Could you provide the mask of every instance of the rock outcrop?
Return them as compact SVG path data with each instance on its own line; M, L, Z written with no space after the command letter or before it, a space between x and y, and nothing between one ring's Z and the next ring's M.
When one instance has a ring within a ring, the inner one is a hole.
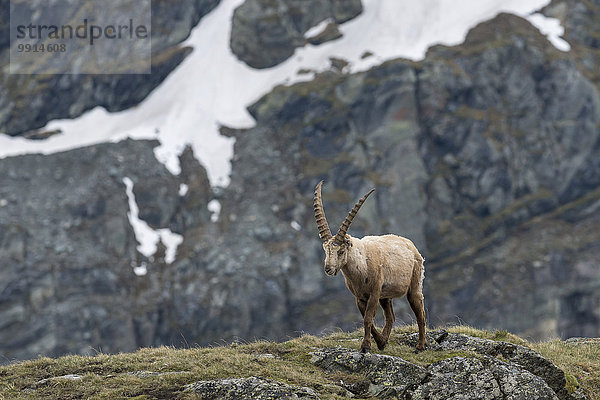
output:
M565 400L585 397L580 391L571 396L565 387L566 383L565 374L551 362L529 348L506 342L477 338L460 334L449 334L445 332L428 332L429 350L438 351L452 350L466 354L437 361L425 367L417 366L398 357L375 354L364 354L344 348L328 348L313 352L311 362L329 371L338 371L363 374L368 381L368 385L357 386L348 386L347 389L355 391L357 395L370 395L382 398L391 397L405 399L470 399L474 398L487 399L558 399ZM416 334L407 334L400 337L399 342L413 347L416 342Z
M366 354L340 347L341 348L329 348L311 353L311 361L316 365L329 371L339 370L352 373L358 373L365 376L369 381L367 393L361 393L379 397L403 397L409 392L424 383L431 377L427 369L408 362L398 357L368 353Z
M242 61L254 68L266 68L274 66L284 61L293 55L295 49L310 43L317 45L342 36L336 26L354 18L362 12L362 4L360 0L303 0L299 1L267 0L247 0L236 9L233 18L231 38L230 42L233 53ZM313 38L305 38L305 34L310 28L327 19L331 20L323 33Z
M188 385L185 390L195 392L199 399L208 400L216 399L223 400L252 399L280 399L291 400L295 399L318 400L319 396L310 388L293 386L273 380L256 377L238 378L208 381L203 381Z
M550 388L562 399L568 398L568 394L565 388L566 384L566 380L564 372L551 362L544 358L538 353L526 347L503 341L496 341L441 331L429 331L427 335L430 350L441 351L448 350L474 352L481 355L493 357L499 357L508 362L513 363L535 375L543 379ZM411 346L415 346L418 340L418 336L414 334L405 334L398 339L399 343Z

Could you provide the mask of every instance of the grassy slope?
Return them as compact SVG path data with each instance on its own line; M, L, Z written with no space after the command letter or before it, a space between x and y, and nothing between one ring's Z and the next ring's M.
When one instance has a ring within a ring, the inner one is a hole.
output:
M132 398L139 399L162 399L167 398L194 399L195 395L181 391L184 385L195 381L231 377L261 376L315 389L324 398L335 399L342 398L340 388L332 384L343 380L347 383L357 383L364 380L362 376L339 373L327 373L310 363L308 353L317 348L339 345L350 348L358 349L360 344L359 331L350 333L337 333L321 338L306 335L283 343L259 342L208 348L176 349L166 347L142 349L134 353L113 355L99 354L93 357L69 356L56 359L44 358L0 367L0 399L38 399L42 398L79 399L83 398L106 399ZM531 347L565 370L571 387L576 387L579 382L590 399L600 399L600 342L572 345L557 340L541 343L530 343L506 332L488 332L462 326L445 328L449 331L497 340L503 340ZM415 327L395 328L390 344L383 353L398 356L420 365L426 365L437 360L457 355L469 355L464 353L426 351L415 354L412 348L394 343L393 338L400 333L417 331ZM42 380L76 373L83 377L78 380L58 379ZM146 370L145 374L130 374ZM147 372L157 372L162 374L151 374Z

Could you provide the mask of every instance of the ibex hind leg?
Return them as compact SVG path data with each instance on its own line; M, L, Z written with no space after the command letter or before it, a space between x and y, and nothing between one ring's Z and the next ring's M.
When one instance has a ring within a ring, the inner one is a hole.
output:
M395 321L395 315L393 309L393 304L392 299L380 299L380 304L384 312L385 320L385 325L382 331L382 337L383 341L382 343L376 342L378 346L379 350L383 350L387 344Z
M417 346L416 345L417 350L424 350L426 346L425 325L425 315L423 297L422 293L419 291L408 291L407 298L412 309L416 317L419 331L419 340Z

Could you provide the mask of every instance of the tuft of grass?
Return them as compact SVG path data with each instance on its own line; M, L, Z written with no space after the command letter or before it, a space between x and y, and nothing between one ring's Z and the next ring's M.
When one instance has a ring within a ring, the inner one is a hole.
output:
M590 400L600 400L600 341L594 340L583 341L578 343L568 343L557 339L536 343L529 343L529 347L538 352L558 366L565 372L567 380L567 387L571 393L581 387Z
M351 332L336 332L324 337L305 335L280 343L264 341L215 347L180 349L165 347L140 349L136 352L111 355L101 354L91 357L69 356L53 359L46 357L0 367L0 399L79 399L83 398L104 399L196 399L195 394L183 391L185 385L202 380L257 376L314 389L324 399L343 399L346 391L340 385L341 380L347 385L360 385L365 383L364 376L339 372L327 372L310 364L310 353L318 348L339 346L359 350L362 336L362 330ZM533 348L562 368L567 374L567 386L571 392L581 387L590 399L600 399L600 343L569 344L558 340L540 343L530 343L506 331L485 331L466 326L442 327L447 331L489 339L507 341ZM396 327L387 348L381 353L400 357L421 367L452 356L477 357L476 353L451 351L444 352L427 350L415 354L414 348L397 343L396 339L400 334L417 332L417 326ZM67 379L67 375L78 375L77 379Z

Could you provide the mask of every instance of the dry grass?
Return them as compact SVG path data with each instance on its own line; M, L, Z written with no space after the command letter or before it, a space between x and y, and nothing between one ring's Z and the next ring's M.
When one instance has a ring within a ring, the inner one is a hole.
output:
M566 343L558 339L549 341L537 343L530 343L529 346L560 367L565 373L567 377L567 387L574 389L581 386L590 400L600 400L600 341L596 340L583 341L579 343Z

